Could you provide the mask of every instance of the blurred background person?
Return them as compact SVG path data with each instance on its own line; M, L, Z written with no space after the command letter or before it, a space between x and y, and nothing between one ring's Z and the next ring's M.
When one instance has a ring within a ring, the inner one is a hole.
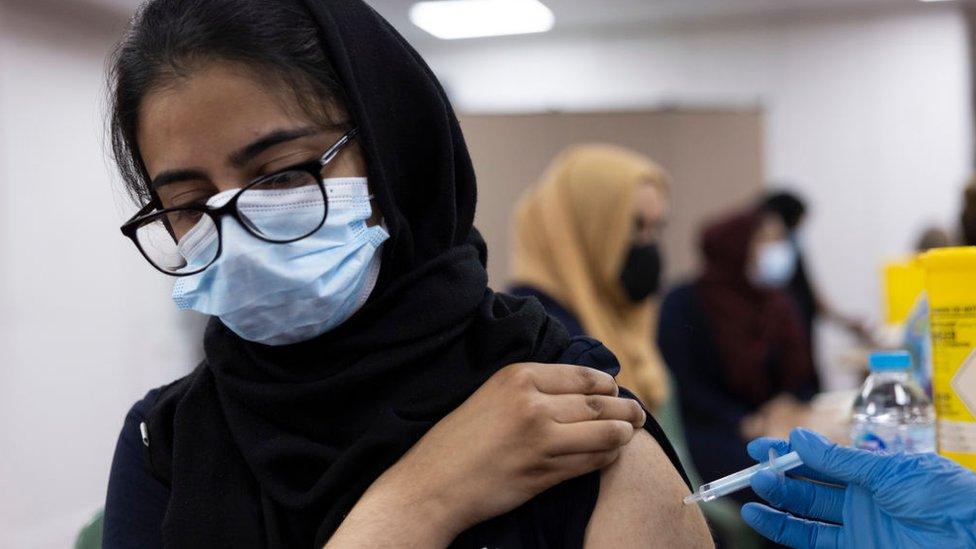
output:
M705 269L695 281L674 288L663 301L657 342L667 365L675 378L689 451L699 474L706 479L719 478L752 464L745 448L749 439L790 423L800 423L808 400L816 392L817 380L801 320L785 289L795 270L795 250L789 243L786 228L778 216L760 209L735 213L707 226L701 240Z
M865 341L870 338L868 326L864 320L845 314L832 307L819 291L811 276L807 263L807 257L802 235L808 212L806 202L798 194L784 190L770 192L761 202L761 209L779 217L787 233L787 238L794 249L795 257L795 267L791 276L783 288L792 299L798 311L809 354L813 363L817 365L816 344L816 327L819 320L831 321L838 324L860 341ZM817 377L814 387L819 391L821 384Z
M653 328L656 311L654 297L660 286L662 263L659 239L669 207L668 178L664 170L644 155L613 145L583 145L570 148L556 158L539 182L525 193L515 212L512 248L512 294L538 297L550 314L560 320L572 335L586 335L602 340L617 356L622 366L617 382L631 389L652 408L660 407L668 395L667 375L653 342Z
M930 226L923 230L919 236L915 245L915 252L924 252L932 249L953 246L953 238L944 228L937 226Z
M972 246L976 245L976 175L969 182L965 188L963 194L963 207L960 221L962 241L963 245Z

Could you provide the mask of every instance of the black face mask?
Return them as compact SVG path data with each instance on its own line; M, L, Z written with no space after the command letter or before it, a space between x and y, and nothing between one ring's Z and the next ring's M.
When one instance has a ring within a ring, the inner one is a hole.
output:
M657 244L649 244L647 245L633 245L629 251L620 276L621 282L629 298L635 302L641 301L649 296L658 292L660 285L663 261Z

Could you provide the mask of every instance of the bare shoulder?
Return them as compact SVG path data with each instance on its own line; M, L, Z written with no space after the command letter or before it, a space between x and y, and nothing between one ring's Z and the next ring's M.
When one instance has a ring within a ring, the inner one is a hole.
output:
M596 507L588 525L585 544L587 548L704 547L714 546L702 514L697 506L684 506L682 499L690 492L681 477L657 442L646 431L641 431L623 448L619 460L602 471L600 493Z

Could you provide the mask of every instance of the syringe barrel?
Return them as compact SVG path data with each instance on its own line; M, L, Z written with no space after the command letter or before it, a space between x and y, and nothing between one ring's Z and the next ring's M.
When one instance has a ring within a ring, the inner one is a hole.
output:
M769 470L785 472L802 465L802 461L796 452L791 452L767 462L760 463L717 480L702 485L698 491L703 501L710 501L737 491L749 486L752 477L761 470Z

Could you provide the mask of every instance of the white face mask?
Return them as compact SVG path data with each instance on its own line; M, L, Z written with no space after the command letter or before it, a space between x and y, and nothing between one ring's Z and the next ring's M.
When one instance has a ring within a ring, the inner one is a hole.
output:
M751 282L759 288L779 288L785 286L792 278L795 273L797 258L795 248L787 239L763 244L759 247L755 261L748 274Z
M362 306L373 290L380 268L380 247L389 235L382 226L369 227L367 221L373 213L366 178L325 179L329 202L328 216L321 228L306 238L287 244L268 243L253 236L235 221L226 216L221 220L223 249L217 260L202 272L177 280L172 296L179 307L217 316L232 330L244 339L269 345L283 345L311 339L332 329L346 320ZM269 192L253 197L241 208L249 217L264 216L283 225L303 224L302 215L321 215L321 192L313 186L293 190ZM182 237L179 247L190 266L209 257L207 249L217 246L217 230L212 224L200 224ZM208 203L214 207L229 199L237 189L214 195Z

